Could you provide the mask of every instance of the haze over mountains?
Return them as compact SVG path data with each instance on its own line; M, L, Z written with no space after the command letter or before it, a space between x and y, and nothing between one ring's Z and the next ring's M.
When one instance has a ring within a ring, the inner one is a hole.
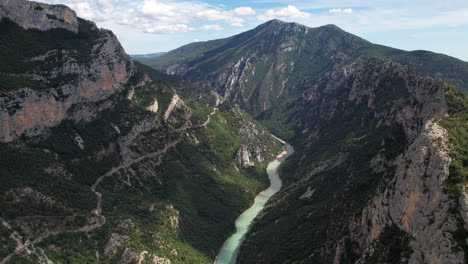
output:
M238 263L465 263L468 258L467 119L468 63L446 55L423 51L408 52L374 44L331 25L314 28L273 20L246 32L224 39L193 43L163 54L135 55L136 63L127 55L112 32L97 28L93 22L81 19L68 7L17 0L0 2L0 221L0 262L8 263L212 263L223 242L234 230L234 221L268 185L265 167L283 148L269 133L280 136L294 146L295 152L280 169L283 186L254 221L240 250Z
M162 55L166 53L167 52L157 52L159 53L143 54L138 54L130 55L131 58L135 60L141 61L145 61Z

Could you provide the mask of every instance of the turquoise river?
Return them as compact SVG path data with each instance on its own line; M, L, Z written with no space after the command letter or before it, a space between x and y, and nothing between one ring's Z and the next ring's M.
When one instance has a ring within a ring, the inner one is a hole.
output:
M227 239L220 250L215 260L215 264L235 264L240 246L244 240L249 227L251 223L262 209L263 209L268 199L280 190L282 185L282 182L279 176L278 169L279 165L289 156L295 151L292 146L280 139L275 137L275 138L285 145L285 150L276 157L276 159L269 163L267 167L267 172L270 182L269 188L263 191L256 196L253 205L239 216L235 222L236 228L236 232Z

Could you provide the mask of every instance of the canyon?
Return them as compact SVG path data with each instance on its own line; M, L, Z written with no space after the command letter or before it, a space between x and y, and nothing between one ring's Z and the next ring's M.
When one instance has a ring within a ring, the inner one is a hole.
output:
M7 0L0 3L0 198L0 263L213 263L228 238L235 233L235 247L228 246L236 255L236 263L465 263L468 257L467 140L467 119L468 63L445 55L422 51L404 51L374 44L331 25L313 28L274 19L253 29L228 38L190 44L163 54L129 57L112 32L78 17L69 7L19 0ZM285 148L272 134L289 143L287 159L277 157ZM247 209L248 221L242 220L241 233L236 233L236 220ZM256 202L271 183L267 198L256 207Z

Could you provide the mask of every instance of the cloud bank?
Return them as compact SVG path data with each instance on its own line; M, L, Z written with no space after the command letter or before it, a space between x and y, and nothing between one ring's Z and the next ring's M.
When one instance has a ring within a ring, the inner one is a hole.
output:
M389 5L387 1L377 0L371 4L364 0L352 0L346 1L347 7L339 7L344 1L332 0L295 1L295 5L287 5L291 1L281 0L256 0L228 8L223 5L214 5L199 1L181 0L42 0L51 3L59 3L68 5L75 10L83 18L99 22L107 22L127 26L145 33L162 34L183 33L197 31L219 31L231 27L254 26L260 21L275 19L298 22L310 26L318 26L326 24L335 24L351 32L361 34L371 32L382 32L388 30L415 29L421 29L433 27L450 27L463 25L468 26L468 4L465 4L465 8L447 6L442 3L429 0L430 4L421 5L423 0L416 0L410 4L404 4L404 0L395 0L399 5ZM269 8L254 8L242 5L246 3L258 3L269 2ZM460 0L452 0L458 3L464 3ZM354 6L362 6L355 9Z
M193 1L172 1L150 0L133 1L123 0L44 0L50 3L58 3L65 4L75 10L80 17L99 22L111 22L122 25L127 25L141 30L146 33L161 34L180 33L201 30L212 30L216 31L224 29L220 25L208 24L203 25L204 23L216 21L224 23L235 27L244 26L247 17L258 14L252 7L241 6L230 10L222 10L220 7L201 2ZM192 24L202 24L202 25L195 26Z

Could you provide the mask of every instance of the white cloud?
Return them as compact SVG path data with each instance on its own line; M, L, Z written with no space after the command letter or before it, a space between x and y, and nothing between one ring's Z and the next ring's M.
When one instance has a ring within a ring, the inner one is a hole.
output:
M205 10L198 12L197 12L195 16L200 19L207 20L222 20L229 19L231 15L227 12L224 12L212 9L208 9L210 10Z
M143 25L142 27L144 32L148 33L161 34L168 34L173 33L188 32L196 30L195 28L187 26L188 25L182 24L176 24L172 25Z
M455 10L432 12L428 12L423 16L415 15L415 10L407 8L397 8L393 9L379 9L361 10L355 13L351 13L345 16L338 16L334 13L320 14L309 20L305 24L312 26L318 26L326 24L335 24L341 27L345 30L352 32L356 34L361 34L375 32L382 32L400 30L423 30L431 28L449 27L464 26L468 26L468 8Z
M205 30L212 30L217 31L224 30L224 28L216 24L211 24L213 25L205 25L200 28L200 29Z
M231 25L232 26L242 26L246 21L239 16L246 16L256 14L255 10L250 7L240 7L230 10L219 10L212 6L206 3L191 1L193 2L186 1L182 2L151 0L144 0L143 3L138 4L137 10L144 16L154 21L165 23L187 23L207 21L222 21ZM103 0L106 1L113 1L111 0Z
M255 20L268 20L274 18L298 22L313 27L328 24L335 24L350 32L368 37L395 34L397 40L401 30L412 30L420 32L444 31L451 28L460 27L460 37L465 35L468 24L468 8L466 0L452 0L448 1L432 0L371 0L325 0L303 1L273 0L253 0L248 2L253 4L257 2L267 2L272 5L265 4L270 10L255 9L245 6L239 7L234 3L232 9L220 4L210 4L203 0L38 0L54 4L66 4L75 10L79 16L97 22L99 26L103 26L114 30L120 39L127 38L126 43L132 43L127 48L138 50L144 45L151 51L154 47L154 40L161 41L159 46L166 50L183 44L192 40L193 35L187 33L186 38L172 35L155 35L160 34L210 30L202 25L218 24L226 29L226 33L222 32L216 32L220 37L224 34L239 33L244 30L228 28L225 24L233 26L252 25L259 23ZM447 43L442 51L453 55L458 52L458 57L463 57L466 61L466 38L461 39L447 37ZM384 36L382 44L392 45L397 42L389 42ZM449 45L453 43L459 43L457 52ZM199 33L202 39L207 39L207 31ZM148 35L141 32L151 32L155 34ZM326 11L308 11L322 9ZM293 6L285 7L292 2ZM201 16L195 15L201 11ZM378 42L378 39L371 39Z
M79 16L90 20L99 21L106 20L104 19L106 18L94 10L97 10L91 6L88 2L77 2L79 3L74 3L68 4L70 8L74 9Z
M232 12L233 14L241 16L251 15L255 15L256 13L256 11L250 7L239 7L232 10Z
M353 11L353 9L349 8L344 9L338 8L333 8L335 9L330 9L329 12L332 13L344 13L351 14Z
M137 10L138 10L140 14L158 22L177 23L187 23L191 22L192 18L192 14L195 12L200 12L206 8L206 4L191 2L171 2L165 3L160 1L154 0L146 0L142 3L138 4Z
M287 6L289 7L273 10L275 9L270 9L265 12L264 14L257 16L258 20L262 20L262 21L274 19L293 20L302 19L306 19L310 17L311 17L310 13L304 12L301 11L294 6L292 5Z
M220 26L196 27L191 25L193 23L202 23L208 21L220 21L236 27L244 25L245 21L242 17L255 15L256 11L253 8L244 6L228 10L222 10L225 6L214 6L204 2L185 0L186 1L168 0L140 0L136 1L122 0L42 0L51 3L60 3L68 5L77 12L78 16L91 20L99 22L111 22L139 29L146 33L162 34L180 32L188 32L196 30L222 30Z
M270 9L260 13L252 8L245 6L229 9L220 5L211 5L204 2L188 0L40 0L45 2L57 4L66 4L76 11L80 17L108 25L111 23L128 26L139 30L158 34L180 32L189 32L195 30L207 30L198 24L218 24L225 23L231 26L242 26L248 23L253 23L253 14L260 21L275 19L298 22L310 26L318 26L326 24L335 24L349 31L359 34L371 32L381 32L406 29L424 29L434 27L443 27L464 26L468 25L468 8L465 0L450 0L458 3L457 7L432 0L430 5L423 5L425 0L416 0L410 4L405 0L393 0L399 3L400 8L395 8L384 0L374 0L371 5L367 0L347 0L347 6L359 6L363 7L357 12L350 8L331 8L342 5L341 0L318 0L313 3L306 1L296 1L294 5L290 5L286 7ZM312 16L311 13L300 10L307 10L316 7L325 7L328 12L318 12ZM287 0L278 0L283 3L287 3Z
M196 13L194 17L195 20L216 21L223 21L231 25L232 26L243 26L245 20L237 16L235 16L235 12L234 10L226 11L222 11L211 9L207 9L209 10L204 10ZM244 13L247 10L243 10Z

